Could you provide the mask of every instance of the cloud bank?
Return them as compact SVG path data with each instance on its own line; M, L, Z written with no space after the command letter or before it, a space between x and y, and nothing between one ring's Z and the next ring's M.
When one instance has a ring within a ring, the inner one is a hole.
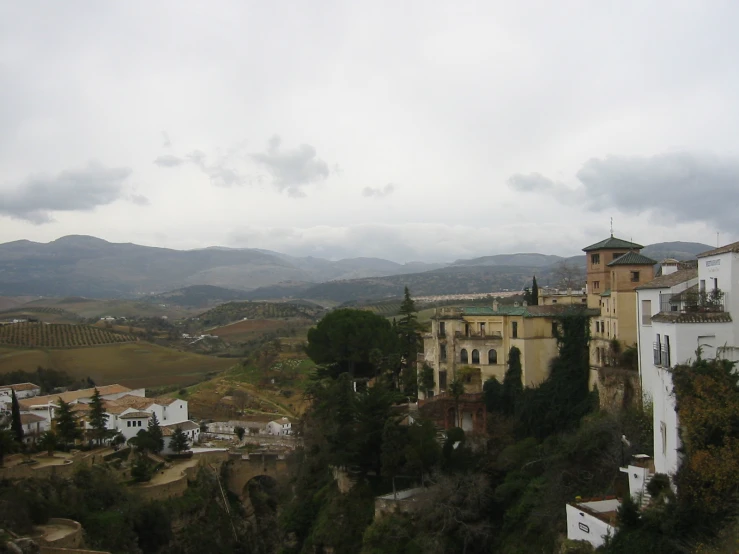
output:
M382 188L378 187L373 188L371 187L365 187L362 192L363 197L368 197L383 198L392 194L396 189L396 185L389 183Z
M99 206L110 204L120 199L128 199L139 205L148 203L148 199L140 194L130 197L125 194L123 183L132 173L131 168L108 168L96 163L90 163L86 168L63 171L54 176L32 175L14 189L4 192L3 200L0 204L0 214L38 224L53 222L52 212L92 211Z

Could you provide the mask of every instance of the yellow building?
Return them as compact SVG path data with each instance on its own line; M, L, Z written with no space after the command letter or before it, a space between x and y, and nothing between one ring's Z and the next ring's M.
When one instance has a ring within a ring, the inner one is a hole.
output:
M421 391L422 396L437 395L446 391L449 384L457 377L464 378L466 392L480 392L485 381L493 377L502 383L507 366L507 357L511 347L516 346L521 352L522 378L524 386L535 386L547 378L549 370L549 363L557 353L557 344L554 332L558 317L575 310L587 311L592 317L598 314L598 310L587 310L583 307L567 305L528 306L524 304L502 305L495 301L491 307L451 307L437 308L435 314L431 319L431 333L424 335L423 361L434 369L435 386L433 391Z
M578 290L568 289L564 290L554 289L540 289L538 296L538 305L587 305L587 295L584 290Z
M606 366L616 365L616 350L621 351L627 347L635 346L637 342L637 323L636 288L654 279L654 266L658 262L640 254L642 245L612 237L582 249L587 256L587 304L591 308L600 310L600 316L591 319L590 365L594 369ZM618 342L618 347L614 350L614 340Z

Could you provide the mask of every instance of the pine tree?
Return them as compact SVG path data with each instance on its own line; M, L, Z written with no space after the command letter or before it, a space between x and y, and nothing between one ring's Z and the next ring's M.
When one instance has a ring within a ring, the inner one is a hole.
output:
M530 304L533 305L538 305L539 291L539 290L535 275L534 274L531 292L531 300Z
M153 412L148 424L148 433L151 440L152 453L158 454L164 449L164 442L163 435L157 416Z
M76 416L72 410L72 406L60 397L58 399L58 407L54 418L56 426L56 432L61 441L66 444L72 443L76 440L80 438L82 434Z
M401 354L405 360L405 368L415 366L417 354L421 347L420 328L417 317L415 303L410 294L407 285L404 290L404 299L401 304L399 312L401 316L397 326L397 330L400 340Z
M13 437L17 442L22 443L24 435L19 405L15 391L11 389L12 396L11 397L12 401L11 416L12 421L11 426Z
M189 450L189 445L188 438L179 426L174 429L174 431L170 441L170 447L174 452L179 453Z
M105 437L107 430L107 425L108 415L105 410L101 397L97 388L95 388L94 393L91 399L90 404L89 422L92 428L92 435L96 440L99 445Z

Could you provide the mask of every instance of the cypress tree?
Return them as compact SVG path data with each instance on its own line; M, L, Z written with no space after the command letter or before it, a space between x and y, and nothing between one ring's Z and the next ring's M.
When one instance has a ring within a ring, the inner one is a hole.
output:
M72 406L60 397L58 399L58 407L54 418L56 425L56 432L62 442L66 444L73 443L76 439L81 438L82 434L75 415L72 410Z
M531 300L530 304L533 305L538 305L539 291L539 290L535 275L534 274L531 292Z
M93 431L93 435L99 445L105 436L107 429L107 425L108 415L105 410L101 397L97 388L95 388L90 403L90 410L89 421Z
M153 412L148 424L148 431L151 441L152 453L159 454L163 450L164 446L163 432L162 431L157 416Z
M12 417L11 428L13 437L17 442L22 443L24 435L22 424L19 404L14 390L11 389L12 396L11 419Z
M507 415L513 415L523 391L522 375L521 356L521 352L516 346L510 348L508 356L508 367L505 374L502 389L502 404L503 412Z

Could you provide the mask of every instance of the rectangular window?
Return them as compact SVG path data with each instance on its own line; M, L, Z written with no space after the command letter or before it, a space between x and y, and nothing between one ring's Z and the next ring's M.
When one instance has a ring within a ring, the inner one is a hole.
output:
M445 344L441 344L440 347L440 361L445 362L447 359L447 348Z
M445 371L439 371L439 388L444 391L447 387L447 372Z
M600 263L600 254L592 254L591 257L591 261L592 265L599 265Z
M595 322L596 328L596 333L599 333L600 331L600 325L599 321L597 321Z
M552 329L552 336L555 336L556 338L558 331L557 322L555 321L553 321L551 325Z
M631 281L634 282L639 282L640 278L640 272L638 271L631 271Z
M127 427L131 427L131 421L127 421L126 424L127 422Z
M465 336L469 336L470 334L470 325L467 323L465 323Z
M700 292L705 292L706 288L706 281L703 279L700 280L700 284L699 286Z
M441 335L445 335L445 323L446 322L442 321L440 322L439 323L439 334Z
M651 325L651 300L642 300L641 305L642 316L641 321L642 319L642 325Z
M554 298L552 301L552 304L556 304L557 302L556 298L555 300Z
M517 338L518 336L518 323L516 322L512 322L512 338Z
M486 326L487 325L483 322L482 321L479 325L480 334L481 336L485 336Z
M600 288L600 282L598 281L593 281L593 290L599 290Z
M667 454L667 428L665 422L661 421L663 422L660 422L660 429L662 445L662 454L666 456Z

